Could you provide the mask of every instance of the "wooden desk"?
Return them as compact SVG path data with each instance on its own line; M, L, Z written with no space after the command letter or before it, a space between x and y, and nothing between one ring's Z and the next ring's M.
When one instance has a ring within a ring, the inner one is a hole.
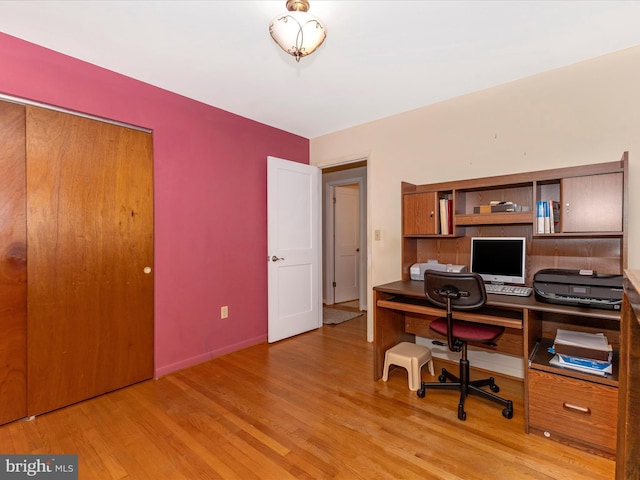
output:
M505 326L505 333L497 341L497 347L477 347L522 356L524 363L525 381L525 428L528 433L534 433L610 457L615 456L618 392L618 369L614 361L614 375L604 378L554 367L547 363L551 356L544 349L537 347L541 339L553 340L558 327L589 332L604 332L615 351L619 349L620 327L620 312L616 311L549 304L537 301L534 296L523 297L489 294L486 306L475 311L456 312L456 318ZM377 380L382 377L385 351L401 341L415 341L415 335L447 340L428 329L430 321L445 314L444 310L429 304L424 295L422 281L397 281L374 288L374 345L373 378Z
M550 329L560 323L574 323L577 317L580 324L588 326L602 324L611 328L608 337L613 346L617 347L619 334L618 329L620 313L616 311L557 305L538 302L533 295L528 297L488 294L488 300L484 308L468 312L456 312L456 318L482 323L488 323L505 327L508 335L520 336L520 349L513 349L514 340L506 341L499 339L496 351L518 355L527 360L540 337L553 338L555 331ZM381 378L384 361L384 355L387 349L402 341L415 341L416 334L435 338L439 336L428 329L428 324L434 319L445 315L444 309L433 306L425 298L422 281L398 281L374 287L374 380ZM554 324L542 325L542 320L555 319Z
M625 274L625 291L621 323L620 368L619 411L617 447L616 480L640 480L640 331L640 271L627 270Z

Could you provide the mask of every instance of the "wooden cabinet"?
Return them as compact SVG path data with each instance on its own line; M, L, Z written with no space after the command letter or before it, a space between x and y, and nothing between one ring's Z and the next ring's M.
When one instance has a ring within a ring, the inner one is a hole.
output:
M584 447L590 447L614 455L616 446L617 398L618 388L580 380L562 375L531 370L528 375L529 405L529 430L539 430L548 438L556 437L561 441L570 443L577 442Z
M621 232L623 228L623 173L611 173L607 174L562 178L561 183L561 224L562 232Z
M561 328L592 332L603 331L617 352L619 345L618 317L615 312L605 311L586 316L560 312L530 311L525 334L525 344L534 344L528 357L528 367L526 374L525 404L528 412L527 431L609 457L615 458L618 408L618 391L619 379L617 357L614 361L614 373L606 378L551 366L549 362L553 355L546 350L553 344L556 328Z
M438 192L427 192L421 193L408 194L403 196L403 233L406 235L429 235L438 234L439 231Z
M153 371L153 237L152 138L148 133L48 109L0 102L0 115L17 108L21 119L13 130L21 141L9 162L11 151L3 141L0 158L3 168L0 196L0 250L1 254L0 299L11 299L0 307L3 334L0 340L0 357L11 358L9 371L0 375L0 405L19 404L15 412L0 419L3 423L28 415L36 415L152 377Z

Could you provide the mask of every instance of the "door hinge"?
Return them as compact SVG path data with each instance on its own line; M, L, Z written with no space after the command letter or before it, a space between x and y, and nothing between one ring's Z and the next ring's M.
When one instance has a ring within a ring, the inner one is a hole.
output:
M334 280L333 284L334 289L337 285L335 281Z

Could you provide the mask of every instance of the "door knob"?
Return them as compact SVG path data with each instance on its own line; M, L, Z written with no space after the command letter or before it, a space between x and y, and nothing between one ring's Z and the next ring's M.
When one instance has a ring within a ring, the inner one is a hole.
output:
M285 260L284 258L280 258L274 255L274 256L271 257L271 260L274 262L276 262L280 260Z

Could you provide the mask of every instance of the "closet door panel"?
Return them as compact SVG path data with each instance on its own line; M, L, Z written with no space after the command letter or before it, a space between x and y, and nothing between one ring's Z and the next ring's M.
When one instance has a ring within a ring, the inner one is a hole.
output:
M26 230L25 177L25 106L7 102L0 102L0 350L0 425L26 416Z
M28 415L35 415L67 405L152 377L153 372L153 257L152 138L150 134L73 115L27 106L27 150L28 320Z

